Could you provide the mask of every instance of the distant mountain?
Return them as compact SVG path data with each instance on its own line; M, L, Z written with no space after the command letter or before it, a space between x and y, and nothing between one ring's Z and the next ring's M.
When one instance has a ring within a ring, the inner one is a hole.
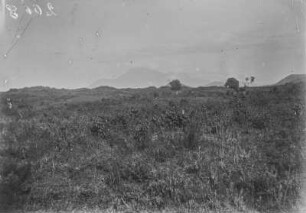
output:
M153 86L158 87L166 85L172 80L176 79L180 80L182 84L190 86L197 86L204 85L208 82L192 74L184 73L163 73L152 69L141 67L131 69L122 75L117 78L111 79L99 79L89 86L90 88L94 88L102 86L108 86L118 88L141 88Z
M119 88L140 88L152 86L159 86L164 85L167 83L168 75L152 69L140 67L136 68L131 69L122 75L117 78L111 79L100 79L94 82L94 83L90 85L90 88L93 88L103 86L107 86Z
M218 81L215 81L211 82L205 85L207 87L217 86L218 87L223 87L225 83L226 82Z
M306 74L292 74L288 76L281 80L277 83L274 85L282 85L290 83L297 83L302 82L306 83Z

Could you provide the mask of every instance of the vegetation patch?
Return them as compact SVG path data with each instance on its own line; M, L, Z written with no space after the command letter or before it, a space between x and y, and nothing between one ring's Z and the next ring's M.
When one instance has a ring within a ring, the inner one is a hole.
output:
M305 138L305 115L304 84L290 84L276 87L244 88L246 92L237 90L235 81L228 82L228 88L187 88L175 80L170 87L132 90L89 90L73 91L46 89L35 89L12 90L1 95L1 107L3 118L7 119L2 125L0 159L0 200L2 209L45 210L99 209L119 211L126 209L143 211L147 210L156 211L179 208L182 212L218 211L227 210L269 212L290 211L299 204L302 184L303 142ZM95 98L81 102L79 97L87 94Z

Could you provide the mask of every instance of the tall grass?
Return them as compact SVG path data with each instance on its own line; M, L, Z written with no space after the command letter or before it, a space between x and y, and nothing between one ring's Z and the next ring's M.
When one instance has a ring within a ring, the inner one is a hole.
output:
M303 125L305 108L299 99L295 98L294 106L289 101L276 99L274 94L269 91L259 96L255 91L247 96L232 95L224 101L199 102L193 99L184 98L170 101L146 100L140 103L136 100L119 107L105 107L98 113L91 113L81 105L72 111L67 111L64 106L48 111L44 110L44 115L38 112L27 118L13 120L7 124L5 134L2 136L4 147L1 151L1 177L0 188L2 207L12 207L30 210L44 209L67 210L77 208L121 209L126 208L136 210L157 210L178 207L195 211L200 209L220 211L227 209L242 211L253 209L264 212L271 211L290 210L298 204L301 189L302 155L301 151L305 134ZM301 106L297 115L296 105ZM96 104L97 109L92 111L97 112L100 105ZM294 94L289 93L292 102Z

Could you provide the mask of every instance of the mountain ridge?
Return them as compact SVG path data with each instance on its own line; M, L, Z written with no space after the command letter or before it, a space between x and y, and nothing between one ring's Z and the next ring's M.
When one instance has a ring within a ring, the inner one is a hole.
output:
M306 74L291 74L287 76L282 79L275 84L273 85L283 85L291 83L299 83L301 82L306 83Z
M129 70L123 74L116 78L109 79L103 78L97 80L88 86L90 88L94 88L102 86L108 86L118 88L143 88L153 86L158 87L166 85L171 81L176 79L180 80L182 84L192 86L197 86L204 85L208 83L204 78L198 77L193 73L165 73L152 69L144 67L136 67Z

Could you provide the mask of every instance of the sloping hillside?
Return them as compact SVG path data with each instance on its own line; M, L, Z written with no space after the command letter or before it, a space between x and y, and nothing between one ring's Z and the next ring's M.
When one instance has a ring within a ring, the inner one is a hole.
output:
M277 83L275 84L278 85L284 85L290 83L297 83L302 82L306 83L306 74L292 74L284 78Z

